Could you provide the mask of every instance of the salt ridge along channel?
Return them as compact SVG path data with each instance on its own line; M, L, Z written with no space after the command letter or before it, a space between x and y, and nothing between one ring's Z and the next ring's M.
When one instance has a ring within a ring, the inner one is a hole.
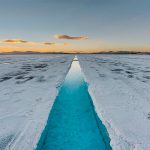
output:
M60 87L58 96L57 96L51 111L45 128L37 145L36 150L111 150L110 144L110 140L106 128L98 117L96 113L93 105L92 100L88 92L88 84L84 81L84 77L82 72L77 57L73 61L70 69L61 87Z

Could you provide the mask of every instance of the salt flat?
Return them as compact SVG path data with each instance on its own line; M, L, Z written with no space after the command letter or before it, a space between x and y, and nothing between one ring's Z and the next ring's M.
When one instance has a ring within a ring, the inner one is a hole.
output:
M150 55L100 55L82 54L77 56L86 80L89 85L89 90L97 113L100 118L107 129L111 140L111 145L114 150L150 150L150 131L149 133L150 127ZM0 55L0 150L6 149L17 150L31 150L35 148L37 143L44 128L50 111L56 96L58 92L57 88L63 81L74 57L74 55Z
M52 106L58 91L55 87L58 87L64 79L72 61L74 55L0 55L0 150L6 149L19 150L32 150L35 146L45 126L51 107Z
M105 125L108 131L109 135L111 139L111 145L114 150L149 150L150 148L150 101L150 55L92 55L88 54L86 55L78 55L79 62L84 73L86 80L89 84L89 91L91 95L97 112L99 116Z

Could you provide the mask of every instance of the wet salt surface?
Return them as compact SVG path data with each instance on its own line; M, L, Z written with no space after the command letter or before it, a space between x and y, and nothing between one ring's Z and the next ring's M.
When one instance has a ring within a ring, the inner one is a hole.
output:
M86 83L83 78L83 75L80 68L79 63L75 58L70 70L66 77L66 78L60 89L59 95L57 97L50 113L48 121L45 129L37 146L37 150L74 150L111 150L111 148L109 144L110 140L106 129L102 123L97 116L94 109L91 98L88 92L88 88Z

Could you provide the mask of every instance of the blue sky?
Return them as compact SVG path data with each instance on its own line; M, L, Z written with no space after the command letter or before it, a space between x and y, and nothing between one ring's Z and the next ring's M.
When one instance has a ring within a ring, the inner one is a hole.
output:
M111 48L129 48L133 47L138 48L150 48L150 10L149 8L150 4L150 0L0 0L0 40L7 39L20 39L37 42L47 41L48 42L62 42L77 45L77 49L80 46L86 48L86 42L72 40L62 39L55 39L54 36L56 34L62 34L70 36L85 36L89 38L88 43L92 44L92 40L94 41L93 44L100 43L96 46L101 48L105 47Z

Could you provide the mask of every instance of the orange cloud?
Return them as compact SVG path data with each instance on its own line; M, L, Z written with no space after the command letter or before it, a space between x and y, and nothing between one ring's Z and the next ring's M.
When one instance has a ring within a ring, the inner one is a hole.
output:
M42 44L50 46L51 45L55 45L57 43L45 42Z
M63 43L64 46L69 46L71 44L67 43Z
M23 43L27 44L25 43L29 43L29 42L24 40L18 39L8 39L1 42L9 43L13 43L18 44Z
M73 36L63 35L58 34L53 36L57 39L61 39L74 40L85 40L89 38L84 36L76 37Z
M7 39L5 40L1 40L0 42L4 43L13 44L23 44L36 45L41 44L37 42L33 42L19 39Z
M47 42L33 42L19 39L8 39L4 40L0 40L0 43L2 43L15 44L13 45L18 44L24 44L38 46L36 45L40 46L45 45L45 46L60 45L65 45L66 46L70 44L66 43L61 43Z

